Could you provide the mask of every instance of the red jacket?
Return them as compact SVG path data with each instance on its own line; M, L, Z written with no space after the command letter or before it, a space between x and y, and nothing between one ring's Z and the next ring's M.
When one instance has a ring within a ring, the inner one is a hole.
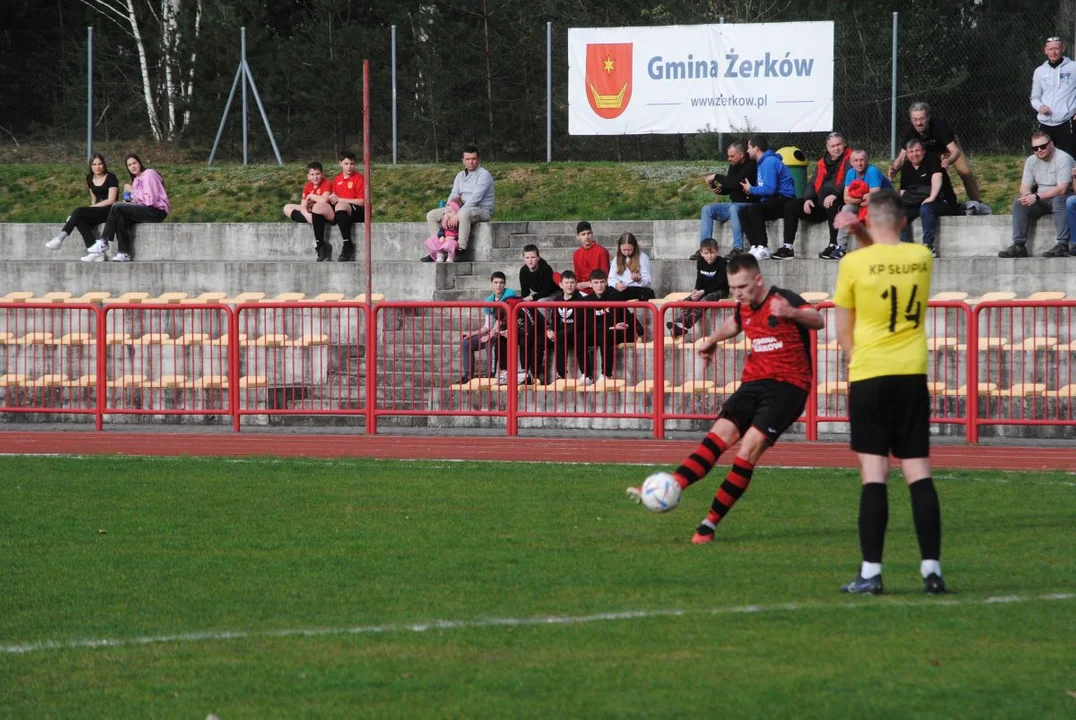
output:
M588 248L579 247L573 254L573 266L578 282L589 282L590 274L596 269L601 269L608 273L610 266L610 256L607 250L596 242Z
M851 148L846 148L838 163L835 176L833 180L833 185L840 191L844 186L844 177L850 164ZM813 186L814 195L817 196L827 177L827 165L826 160L829 155L823 155L817 162Z

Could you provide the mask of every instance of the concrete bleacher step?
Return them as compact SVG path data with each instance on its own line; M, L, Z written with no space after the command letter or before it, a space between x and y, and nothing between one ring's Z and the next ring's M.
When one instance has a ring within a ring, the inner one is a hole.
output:
M569 249L573 251L581 245L576 233L566 234L512 234L507 236L509 241L508 248L516 250L521 254L523 247L529 244L536 244L540 249L540 253L544 256L548 250L559 249ZM654 235L652 231L644 233L634 233L641 248L649 254L653 247ZM596 235L596 242L604 246L612 252L613 246L618 241L620 233L608 236ZM495 247L503 247L498 243Z

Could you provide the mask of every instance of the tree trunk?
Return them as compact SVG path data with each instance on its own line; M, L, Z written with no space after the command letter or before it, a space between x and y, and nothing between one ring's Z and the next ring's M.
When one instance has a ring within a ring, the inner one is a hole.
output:
M493 156L494 130L493 101L492 92L492 63L489 36L487 0L482 0L482 12L485 62L486 66L486 74L487 96L488 111L489 155Z
M164 139L153 95L153 90L144 43L136 14L133 0L125 0L126 15L138 54L143 87L143 95L152 134L155 140L159 141Z

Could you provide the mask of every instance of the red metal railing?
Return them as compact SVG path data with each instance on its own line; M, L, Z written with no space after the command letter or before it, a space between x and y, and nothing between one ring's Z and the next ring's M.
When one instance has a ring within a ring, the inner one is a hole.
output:
M738 382L745 351L740 338L722 344L712 364L702 364L691 341L716 328L734 308L734 303L542 303L382 303L371 312L364 303L271 303L239 305L105 305L45 303L0 303L0 412L93 415L100 430L105 415L198 415L231 417L237 431L243 415L365 415L367 433L375 433L379 417L456 416L469 425L493 424L513 435L555 417L611 422L612 428L635 422L663 438L667 425L711 419ZM967 441L975 443L983 426L1074 426L1076 417L1076 301L985 302L973 308L961 302L930 302L927 320L933 424L964 425ZM803 421L809 441L847 419L847 367L837 343L832 303L819 303L828 325L810 338L816 376ZM504 320L495 337L472 341L466 336L482 328L488 316ZM553 316L574 309L579 325L570 334L545 331L562 326ZM665 326L680 321L691 312L693 331L673 339ZM464 384L464 355L474 358Z

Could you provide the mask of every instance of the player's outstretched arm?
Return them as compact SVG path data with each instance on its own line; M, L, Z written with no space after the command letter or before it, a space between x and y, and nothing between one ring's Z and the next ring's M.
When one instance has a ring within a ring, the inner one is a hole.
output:
M851 358L854 346L853 339L853 331L855 323L855 309L838 306L835 308L836 314L836 325L838 341L842 350L847 357Z
M697 344L696 351L698 355L708 362L713 358L714 352L717 344L727 339L734 337L740 333L741 329L734 315L730 315L713 334L705 338Z
M794 309L791 304L784 298L779 296L774 298L771 307L771 313L777 318L790 320L810 330L822 330L825 325L824 317L816 310L808 305L804 305Z

